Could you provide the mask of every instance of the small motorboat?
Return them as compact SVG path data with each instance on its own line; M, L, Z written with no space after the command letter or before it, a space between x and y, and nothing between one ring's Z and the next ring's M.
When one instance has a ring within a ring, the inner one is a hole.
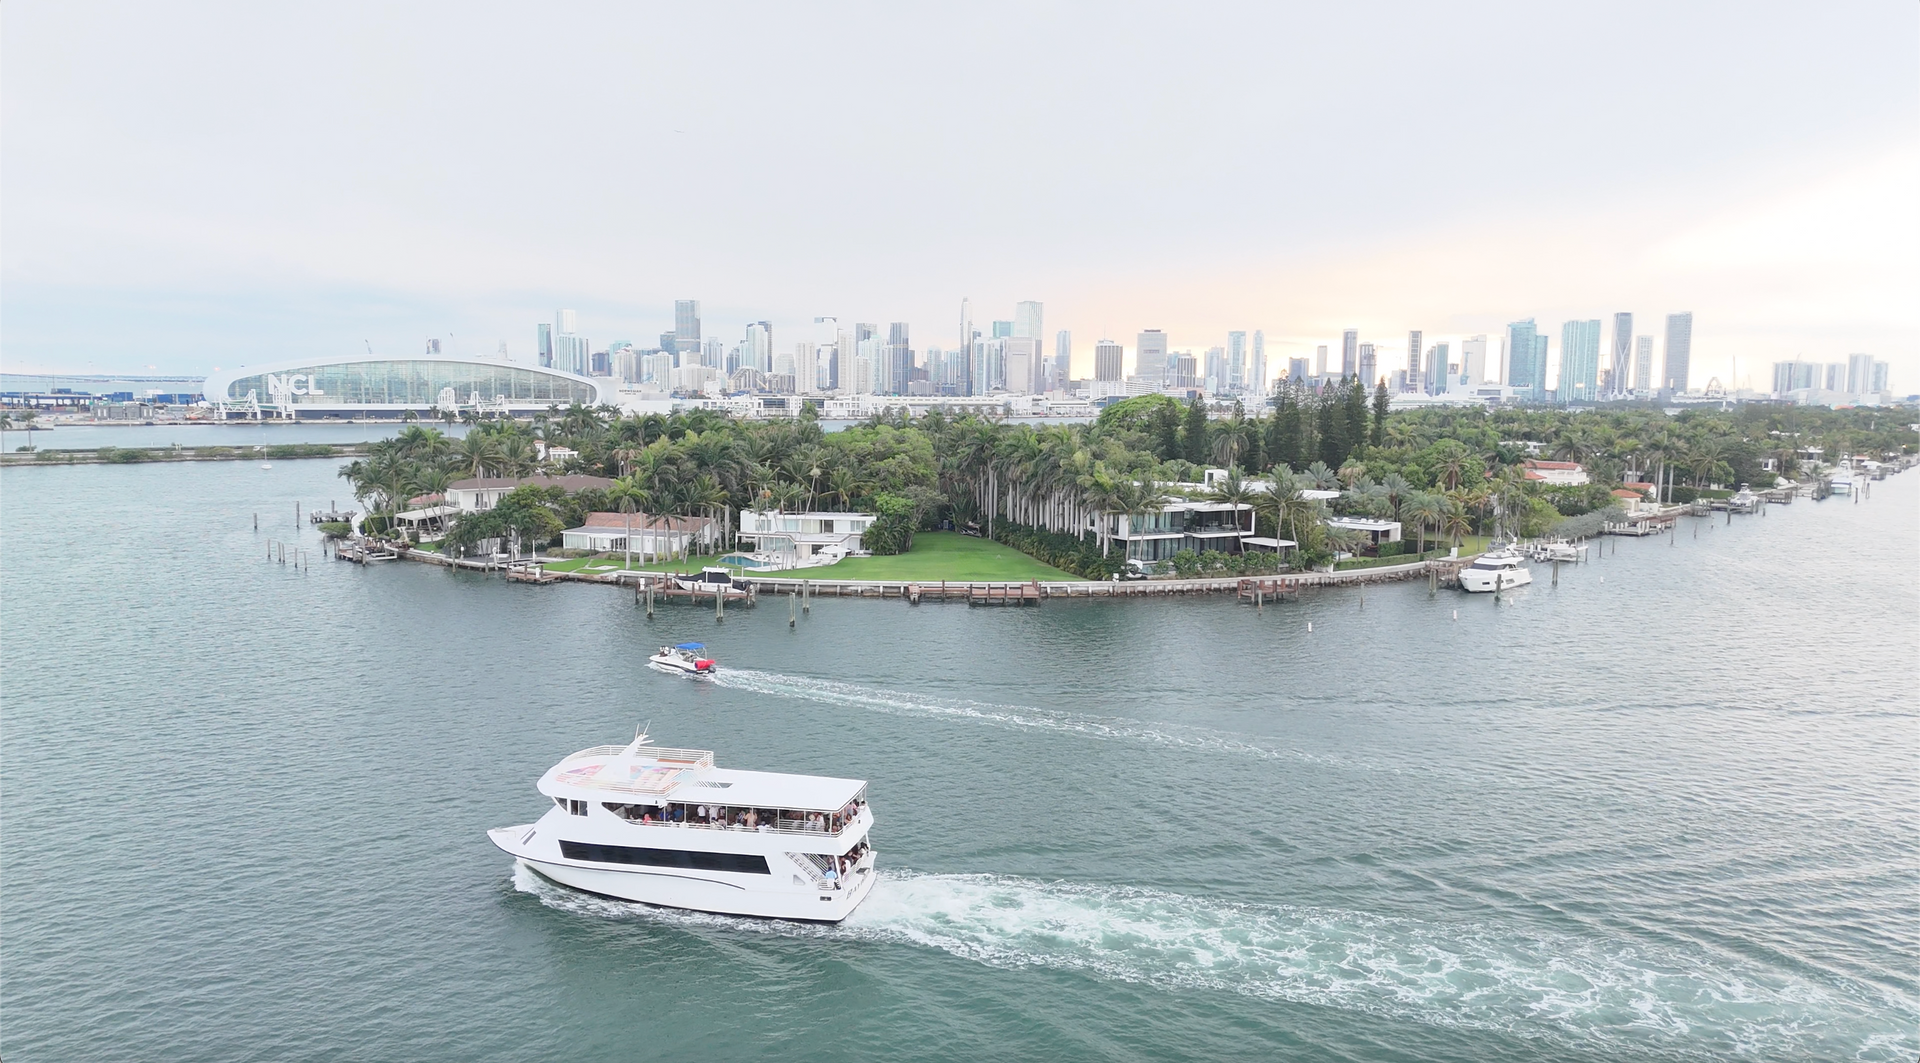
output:
M710 593L732 589L733 579L730 570L719 566L707 566L696 576L683 576L677 575L673 577L675 584L682 590Z
M662 648L648 660L651 664L695 675L712 673L717 663L706 654L704 645L696 642L688 642Z

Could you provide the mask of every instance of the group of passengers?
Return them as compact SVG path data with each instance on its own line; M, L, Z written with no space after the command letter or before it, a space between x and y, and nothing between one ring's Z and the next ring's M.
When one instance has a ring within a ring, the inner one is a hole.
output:
M669 803L664 806L641 804L606 804L607 809L631 823L685 825L763 831L776 829L839 833L857 816L861 803L855 800L836 813L829 813L733 807L717 805Z
M839 856L828 858L828 865L824 872L824 876L832 887L839 888L870 849L869 844L863 840L846 853Z

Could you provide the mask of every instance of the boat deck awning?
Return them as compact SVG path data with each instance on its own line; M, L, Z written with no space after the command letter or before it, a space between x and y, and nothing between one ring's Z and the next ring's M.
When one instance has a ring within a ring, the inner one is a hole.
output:
M693 804L718 804L726 806L809 811L833 813L849 804L864 790L866 783L862 780L716 768L684 781L674 788L669 796L672 801Z

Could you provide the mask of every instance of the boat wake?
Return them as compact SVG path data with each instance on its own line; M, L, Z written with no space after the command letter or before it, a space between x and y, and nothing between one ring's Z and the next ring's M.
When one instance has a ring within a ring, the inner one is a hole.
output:
M1144 742L1210 753L1223 753L1275 760L1296 760L1397 772L1397 768L1376 768L1325 755L1253 743L1230 733L1173 724L1148 723L1118 718L915 694L817 678L763 672L747 669L724 669L713 674L716 685L747 691L859 708L900 716L961 720L1012 729L1065 733L1100 739Z
M999 875L950 875L884 870L872 896L845 924L820 926L655 909L571 891L515 864L513 885L550 908L598 918L645 920L686 929L923 946L997 968L1041 967L1178 990L1213 991L1362 1012L1434 1025L1485 1029L1584 1047L1628 1048L1638 1055L1750 1054L1757 1058L1804 1056L1911 1060L1920 1041L1913 1036L1916 1006L1863 988L1852 993L1784 974L1733 971L1692 955L1587 939L1543 937L1485 924L1441 924L1334 909L1227 904L1150 890L1044 882Z

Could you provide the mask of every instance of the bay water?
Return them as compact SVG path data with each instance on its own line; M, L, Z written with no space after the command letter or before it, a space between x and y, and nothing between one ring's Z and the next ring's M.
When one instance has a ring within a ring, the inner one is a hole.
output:
M0 1054L10 1063L64 1060L725 1059L1912 1060L1920 1049L1920 722L1913 647L1920 644L1920 474L1874 483L1870 500L1799 501L1758 516L1681 522L1678 537L1608 542L1605 554L1496 600L1409 583L1326 591L1257 611L1225 597L1047 604L1024 610L822 598L792 631L781 601L728 611L665 605L650 622L627 593L589 585L523 586L417 564L336 564L293 511L348 495L334 460L4 469L0 478ZM583 896L517 868L484 835L543 813L536 777L573 749L627 739L644 723L663 744L716 749L721 765L869 779L882 879L865 907L836 928L676 913ZM709 683L649 671L652 648L690 638L712 646L724 670ZM310 569L267 559L271 540L307 553Z

